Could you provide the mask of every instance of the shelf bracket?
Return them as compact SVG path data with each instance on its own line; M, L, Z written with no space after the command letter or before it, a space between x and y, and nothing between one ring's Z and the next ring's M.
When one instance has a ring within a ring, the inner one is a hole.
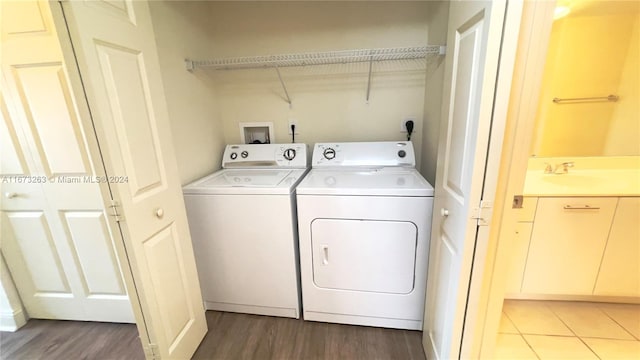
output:
M292 103L285 84L283 80L278 66L276 64L274 67L276 71L282 87L284 91L286 98L286 100L290 107L291 107Z
M189 59L185 59L185 66L187 71L192 72L194 71L195 67L194 61Z
M367 105L369 102L370 94L370 90L372 74L373 56L370 56L369 62L368 77L367 87L366 94L366 99Z

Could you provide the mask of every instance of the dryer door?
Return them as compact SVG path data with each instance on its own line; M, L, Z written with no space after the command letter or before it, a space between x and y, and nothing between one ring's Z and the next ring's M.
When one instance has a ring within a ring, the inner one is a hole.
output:
M347 219L315 219L312 223L311 230L313 257L313 275L315 285L321 288L397 294L407 294L413 291L416 256L417 236L417 227L411 222Z

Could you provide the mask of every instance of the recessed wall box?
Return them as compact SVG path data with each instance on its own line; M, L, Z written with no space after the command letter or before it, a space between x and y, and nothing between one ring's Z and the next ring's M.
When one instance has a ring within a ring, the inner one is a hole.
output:
M245 144L267 144L275 142L275 139L273 131L273 122L251 122L249 123L239 123L241 139L241 142Z

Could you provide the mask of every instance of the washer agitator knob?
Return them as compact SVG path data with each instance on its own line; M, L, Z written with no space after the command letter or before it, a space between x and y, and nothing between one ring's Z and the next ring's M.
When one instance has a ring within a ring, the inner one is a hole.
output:
M284 151L283 155L286 160L290 161L294 159L296 155L296 151L295 149L289 148Z
M336 155L336 153L334 149L330 148L326 148L323 152L323 156L328 160L334 159Z

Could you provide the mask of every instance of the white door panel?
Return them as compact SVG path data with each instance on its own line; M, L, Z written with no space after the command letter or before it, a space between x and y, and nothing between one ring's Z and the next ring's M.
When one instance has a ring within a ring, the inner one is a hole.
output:
M450 5L447 53L443 94L443 121L440 127L439 144L427 293L424 326L423 345L428 359L447 359L459 357L473 254L478 226L474 209L480 205L491 122L494 89L499 58L487 50L499 51L505 2L452 1Z
M32 134L36 148L44 169L43 174L47 176L73 175L78 174L86 175L92 173L83 147L82 138L69 91L62 63L53 63L21 65L12 64L13 68L12 78L16 88L16 93L21 103L28 126L28 131Z
M13 212L5 212L6 222L13 236L7 236L3 245L8 250L16 250L8 253L21 256L11 256L7 258L10 267L16 269L22 263L27 272L13 271L19 283L31 283L34 293L41 296L51 293L56 293L62 295L73 296L66 276L62 268L61 261L50 230L43 212L39 211L17 211ZM40 251L30 251L36 248Z
M101 68L107 90L109 105L114 121L114 125L121 150L119 154L123 160L126 173L129 177L129 190L133 198L133 202L137 202L138 198L148 196L154 188L161 190L166 190L165 175L160 166L162 162L158 150L160 149L159 140L153 124L157 121L149 111L153 107L150 96L148 85L144 81L147 77L144 68L141 51L122 48L114 44L98 43L96 47Z
M87 98L108 174L125 180L110 185L113 196L118 204L117 210L121 215L120 227L127 248L142 312L137 316L151 343L142 345L157 350L162 358L190 358L207 331L202 300L173 147L151 20L147 3L140 1L119 2L63 2L62 4Z
M2 70L0 106L2 110L2 165L0 173L2 177L0 206L2 226L2 250L23 302L31 318L133 322L133 314L114 248L113 237L106 225L106 216L100 184L86 180L97 174L88 154L87 135L79 119L74 95L71 90L48 3L44 1L2 2ZM13 18L21 19L20 23L14 22Z
M62 215L67 236L71 241L72 252L79 267L81 280L85 291L89 297L104 296L127 296L123 280L118 270L120 266L113 246L104 213L100 211L63 211Z
M27 167L24 155L19 145L18 136L13 123L11 120L2 92L0 92L0 175L5 176L11 176L26 175L27 171Z

